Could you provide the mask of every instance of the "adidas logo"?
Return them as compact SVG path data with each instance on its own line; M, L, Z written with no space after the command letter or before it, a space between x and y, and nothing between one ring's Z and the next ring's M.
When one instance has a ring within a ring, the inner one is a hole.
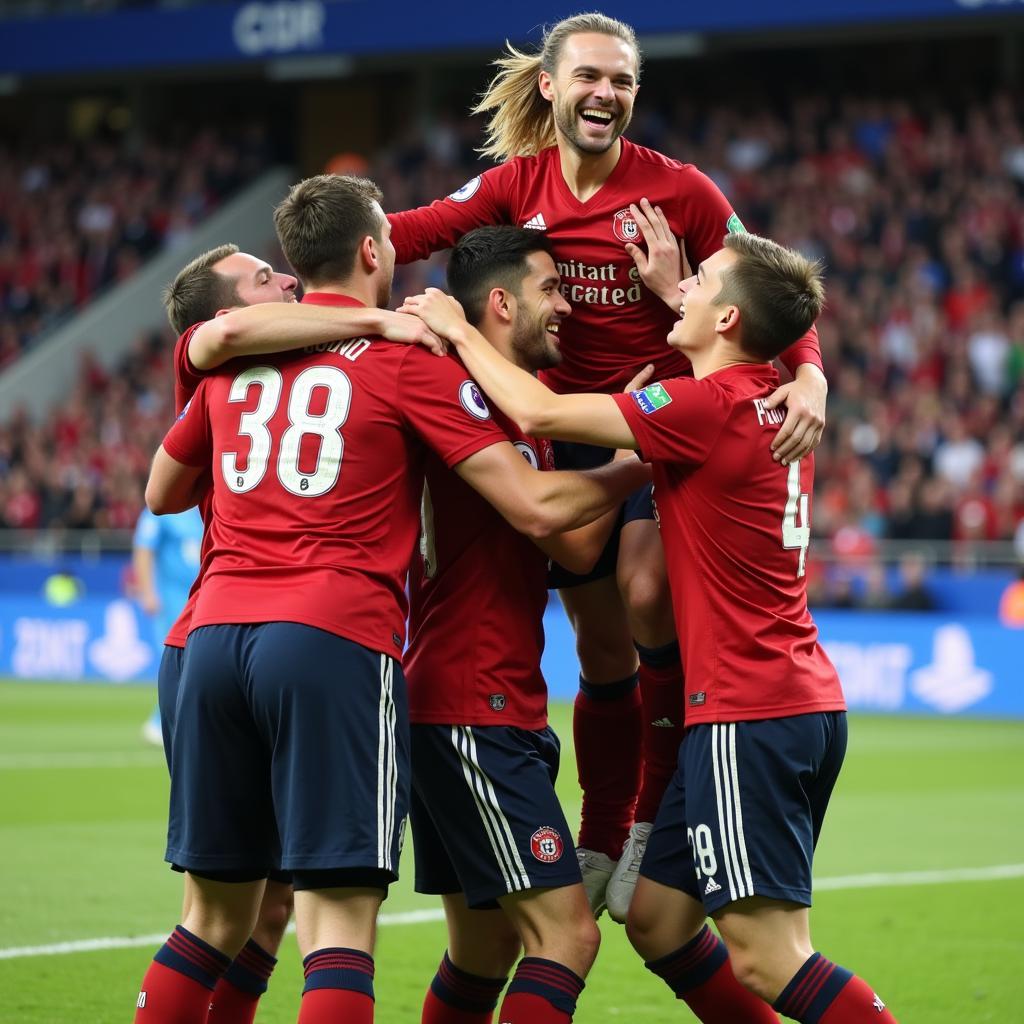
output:
M664 728L674 728L674 722L666 716L650 722L652 726Z
M886 1005L877 994L874 994L873 1007L878 1013L882 1013L886 1006Z
M721 890L721 886L712 878L708 879L707 884L704 890L704 895L707 896L712 894Z
M547 227L544 217L542 213L537 213L522 225L524 228L545 231Z

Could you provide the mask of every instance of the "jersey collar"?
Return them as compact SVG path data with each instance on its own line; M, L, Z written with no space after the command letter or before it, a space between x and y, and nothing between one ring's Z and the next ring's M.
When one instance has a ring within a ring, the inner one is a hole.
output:
M365 304L359 300L343 294L313 291L305 293L301 301L306 304L341 307L354 307L365 308Z

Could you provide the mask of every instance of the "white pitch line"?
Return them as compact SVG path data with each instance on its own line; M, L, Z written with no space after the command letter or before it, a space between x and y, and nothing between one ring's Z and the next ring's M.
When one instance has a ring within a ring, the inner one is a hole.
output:
M892 873L876 873L815 879L814 891L835 891L872 888L949 884L960 882L980 882L1024 877L1024 863L984 867ZM87 939L35 946L0 948L0 960L151 946L159 947L166 939L167 933L157 933L152 935ZM439 907L402 912L380 914L378 922L381 926L406 925L440 921L444 919L443 911ZM294 932L294 924L287 929Z
M901 873L875 873L819 879L814 880L814 891L821 891L925 885L997 880L1024 877L1024 864L1010 864L986 867L905 872Z
M167 939L167 932L139 936L109 937L79 940L36 946L0 948L0 960L40 956L47 956L149 946L159 948ZM395 925L407 925L440 921L445 918L442 908L429 908L411 911L380 914L378 924L382 926ZM294 933L294 922L286 929L290 933Z

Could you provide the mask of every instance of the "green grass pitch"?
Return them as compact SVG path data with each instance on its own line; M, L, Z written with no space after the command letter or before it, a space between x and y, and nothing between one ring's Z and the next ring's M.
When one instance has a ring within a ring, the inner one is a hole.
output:
M819 889L812 918L816 948L870 980L903 1024L1011 1024L1024 1018L1024 723L854 717L848 759L826 823L815 866ZM155 698L152 688L20 684L0 680L0 1020L5 1024L112 1024L131 1020L139 981L157 944L56 955L51 947L62 942L166 933L175 924L181 883L161 862L167 784L162 755L139 739L139 729ZM618 927L603 918L603 946L575 1016L579 1024L620 1020L653 1023L693 1020L686 1007L643 970ZM377 1024L417 1024L422 994L444 949L443 923L431 922L382 926L377 954ZM257 1020L265 1024L295 1021L301 974L294 940L289 938ZM384 906L387 914L435 906L411 891L409 860L402 880ZM571 819L578 811L578 793L568 748L560 789ZM568 707L553 707L553 723L563 737L570 736ZM1017 865L983 881L969 872L999 865Z

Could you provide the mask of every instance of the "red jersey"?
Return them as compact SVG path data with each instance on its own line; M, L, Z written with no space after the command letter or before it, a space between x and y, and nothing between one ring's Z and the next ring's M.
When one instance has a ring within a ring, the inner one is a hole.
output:
M837 673L817 640L817 630L807 608L804 572L810 536L810 499L813 487L813 455L785 467L772 459L770 444L784 418L784 411L764 409L763 400L779 385L778 373L766 363L728 367L699 380L684 378L663 381L632 393L614 396L654 474L655 494L685 672L687 724L756 720L846 708Z
M188 328L177 340L173 358L175 379L174 386L175 416L179 416L193 396L206 373L195 368L188 356L188 347L192 337L205 320ZM190 630L192 617L202 580L203 570L209 549L209 531L204 528L200 551L200 569L190 590L189 598L165 639L165 645L183 648ZM208 489L199 502L198 508L204 525L210 522L212 495Z
M545 382L557 392L618 392L645 363L654 363L656 377L680 376L689 372L689 359L668 346L666 338L678 314L640 283L639 273L624 246L639 239L639 230L628 209L644 197L662 208L676 237L683 238L692 268L719 249L726 232L744 230L739 219L718 187L698 169L622 139L620 160L604 185L586 202L579 201L569 189L562 174L557 147L550 147L533 157L517 157L478 176L451 195L419 209L389 215L398 262L406 263L450 246L472 228L490 224L514 224L546 232L553 245L563 293L575 312L562 325L559 334L563 356L562 364L541 374ZM783 359L790 371L806 361L822 367L817 337L813 330L789 349Z
M417 535L427 445L450 467L491 444L507 441L463 367L453 359L439 359L421 347L361 338L295 353L261 357L259 361L236 362L203 379L192 400L163 443L170 456L187 465L213 465L213 515L207 526L209 546L190 628L216 623L299 622L343 636L371 649L400 657L404 644L406 605L404 582ZM314 294L304 300L325 305L359 305L345 296Z
M514 529L496 510L433 455L427 464L420 552L410 573L410 644L404 661L412 723L513 726L525 729L542 729L547 723L547 690L540 666L544 643L543 616L547 600L547 558L534 543ZM508 418L495 411L495 419L531 466L545 470L555 467L550 442L526 437Z

